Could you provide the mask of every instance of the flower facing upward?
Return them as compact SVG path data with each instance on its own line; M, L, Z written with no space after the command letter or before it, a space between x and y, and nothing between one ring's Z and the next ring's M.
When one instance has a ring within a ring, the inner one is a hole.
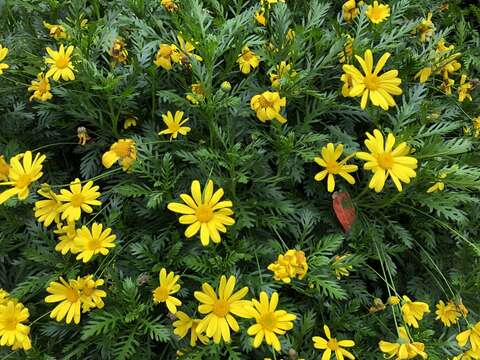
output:
M161 67L166 70L171 70L172 68L172 56L174 53L174 48L172 45L164 44L160 44L159 49L156 54L156 59L155 57L154 63L157 67Z
M87 213L91 213L93 210L91 206L100 206L102 202L96 199L101 195L98 191L99 186L94 186L92 181L88 181L83 188L80 181L77 177L74 181L70 183L69 190L65 189L60 190L61 195L58 195L58 199L64 203L59 210L62 212L61 219L69 222L73 222L79 220L81 216L82 210Z
M43 24L45 28L49 30L49 35L55 39L56 40L67 39L68 36L63 26L58 24L49 24L48 22L44 21L43 20Z
M115 247L116 234L111 234L112 228L106 228L103 231L103 225L94 222L90 231L85 224L82 228L77 230L77 235L74 241L74 249L79 253L76 258L77 260L81 260L85 263L91 260L93 256L97 254L106 255L109 253L109 248Z
M28 87L28 91L34 93L30 96L29 101L35 99L41 101L46 101L51 100L53 96L51 92L50 93L51 88L50 83L48 77L45 77L43 72L40 72L37 76L38 81L34 80L31 81L31 85Z
M466 99L470 101L472 101L472 97L470 94L471 89L472 91L473 85L468 81L467 83L467 77L464 73L463 75L462 73L458 90L458 99L461 103L462 102Z
M437 305L436 303L436 309L435 314L437 315L436 319L441 321L445 325L443 326L449 327L457 322L461 315L457 308L456 304L451 300L449 300L446 305L441 299Z
M170 134L170 140L177 138L178 134L185 135L192 129L186 126L181 126L184 124L190 119L188 118L183 119L184 111L176 111L174 117L170 111L168 111L167 114L162 114L162 119L165 124L168 128L163 130L158 133L159 135L166 134Z
M284 310L276 310L278 303L279 297L277 292L273 292L270 301L266 292L261 291L259 301L252 298L252 307L248 309L250 316L255 319L256 323L248 328L247 334L254 337L253 342L253 347L258 348L265 338L267 345L272 346L278 353L281 349L281 345L277 335L284 335L289 330L293 329L293 322L296 318L295 314L291 314Z
M368 139L365 140L365 144L370 152L357 152L356 156L366 162L363 169L372 171L374 174L371 179L368 187L378 192L382 190L388 177L391 177L398 191L402 191L402 187L401 182L410 183L410 179L416 176L417 160L411 156L406 156L409 152L409 148L405 142L400 143L397 147L394 148L395 142L395 138L393 134L389 133L385 142L383 135L379 130L375 129L372 134L366 133Z
M291 279L296 277L300 280L302 280L306 274L308 270L308 266L304 252L300 250L290 249L284 254L278 255L278 260L268 266L268 270L274 272L274 280L280 280L287 284L291 282Z
M194 53L195 49L194 45L189 41L185 40L182 35L178 34L177 36L178 44L180 46L172 45L174 50L171 56L172 60L176 63L183 65L190 65L191 60L194 59L198 61L203 61L202 57Z
M387 19L390 15L390 9L389 5L379 4L378 1L374 1L373 5L368 6L366 11L366 15L370 20L373 24L378 24L382 22Z
M80 298L82 305L82 312L84 313L89 311L94 308L100 309L104 307L104 303L102 299L107 296L106 292L104 290L98 289L98 287L104 285L104 279L99 279L95 280L92 275L88 275L83 277L77 277L77 287L80 293Z
M427 353L423 352L425 347L423 343L419 342L412 342L405 328L400 326L398 329L398 339L396 343L392 343L384 341L379 341L379 346L380 350L388 355L388 359L397 356L396 359L400 360L405 359L412 359L420 355L423 359L427 359L428 357Z
M361 10L357 7L356 0L347 0L342 6L342 11L343 19L347 22L349 22L359 15L360 11Z
M153 299L156 304L160 303L165 302L168 310L174 315L177 311L177 306L179 306L183 303L180 300L170 295L177 293L180 289L180 285L177 283L180 277L179 275L176 275L172 272L167 273L166 268L161 268L159 275L159 280L160 286L156 288L153 292Z
M337 360L346 358L351 359L355 359L354 355L344 348L349 348L355 346L354 341L350 340L337 340L336 338L332 338L329 327L326 325L324 325L324 331L327 339L317 336L313 337L314 347L317 349L324 350L322 357L322 360L330 360L332 352L336 354L335 355Z
M230 342L230 329L237 333L239 326L232 314L241 317L246 318L250 317L249 313L250 301L242 300L248 291L248 287L244 287L237 292L233 293L235 287L236 279L234 276L230 276L228 280L222 274L218 290L218 297L213 288L207 283L202 284L202 291L195 291L194 296L201 303L198 307L199 312L206 315L200 322L197 327L197 333L202 333L206 330L207 337L212 338L217 345L222 338L226 342Z
M1 183L1 185L9 185L13 187L0 193L0 205L2 204L10 198L17 195L19 200L25 200L29 194L29 186L35 181L42 177L43 174L42 169L42 164L46 157L38 152L32 161L32 151L25 151L27 152L16 155L10 159L8 178L8 181Z
M0 45L0 75L4 74L3 73L3 70L5 70L9 68L9 65L5 63L2 63L2 62L8 54L9 50L8 48L2 47L2 45Z
M422 19L421 23L417 26L414 30L418 35L421 42L429 41L431 39L435 32L435 26L431 20L432 18L432 12L429 12L426 18Z
M58 199L56 194L51 190L47 184L44 184L40 190L38 190L38 194L39 194L46 199L36 201L35 203L34 214L38 221L47 227L54 221L59 224L60 220L60 208L62 204Z
M250 103L251 107L256 113L257 118L262 122L276 120L282 124L288 120L280 114L281 108L286 106L286 97L280 97L280 93L276 92L265 91L264 93L253 96Z
M460 333L456 336L456 340L458 343L460 347L465 347L468 341L470 342L470 346L473 351L476 352L480 351L480 322L477 322L476 324L469 329L464 331Z
M214 193L214 187L213 183L210 179L206 185L202 194L199 180L194 180L191 185L191 196L187 194L179 195L186 205L178 203L168 203L168 209L174 212L182 214L179 220L180 224L189 224L185 232L185 237L190 238L200 231L200 239L203 246L208 246L211 237L213 242L218 243L222 240L218 231L226 233L226 226L232 226L235 222L231 215L233 215L231 208L233 205L231 201L227 200L220 201L224 194L224 190L220 188Z
M408 296L404 295L403 297L404 303L401 308L403 318L406 323L411 326L415 328L419 328L418 321L423 319L424 314L430 312L429 305L423 302L412 302Z
M275 72L272 72L269 74L271 83L272 83L272 87L277 88L281 87L282 80L287 79L294 78L297 74L297 72L293 69L291 64L287 64L285 61L281 61L275 68Z
M78 252L75 245L75 240L77 233L74 221L66 224L68 225L58 224L56 230L53 232L58 235L58 239L59 241L55 247L55 250L62 253L63 256L69 252L74 253Z
M114 163L118 161L124 171L130 170L137 157L135 141L131 139L119 139L118 141L111 145L110 150L104 153L102 157L102 164L107 168L112 167Z
M2 155L0 155L0 182L7 181L8 181L8 177L10 169L10 165L6 162L4 156Z
M203 344L207 344L209 340L205 335L197 333L197 329L199 322L200 324L200 319L195 319L191 318L185 313L181 311L176 311L175 316L179 319L173 323L173 327L175 328L173 332L176 335L180 337L180 339L184 338L190 330L190 346L192 347L196 346L197 340L200 340Z
M250 73L252 69L254 69L258 67L260 63L260 59L254 52L250 50L248 46L244 46L246 47L243 47L242 52L239 56L237 60L237 62L239 65L240 71L244 74L248 74Z
M31 347L31 342L29 337L30 327L24 324L24 323L28 321L29 315L29 310L22 304L14 300L9 300L0 306L0 346L12 346L12 348L21 348L28 351Z
M332 142L326 145L328 146L323 147L321 151L322 157L315 157L314 160L317 164L325 168L325 169L315 175L315 181L322 181L328 174L327 187L328 192L333 192L335 187L335 182L334 175L338 175L345 179L348 183L353 184L355 183L355 179L349 174L358 170L358 165L347 165L346 162L355 155L353 154L338 162L338 160L343 153L343 145L339 144L335 148Z
M382 69L390 56L390 53L384 53L373 70L373 54L369 48L364 54L364 58L357 55L354 56L360 64L364 74L361 73L355 66L347 64L343 65L343 70L346 74L351 76L352 83L352 87L348 93L348 96L355 97L362 95L361 104L361 108L365 109L369 97L373 105L378 106L385 110L396 105L395 101L391 95L399 95L403 93L399 86L402 80L398 77L398 70L391 70L379 75L379 73Z
M76 280L69 280L69 282L66 281L60 276L60 282L51 282L46 291L51 294L45 298L45 302L50 303L54 303L61 302L50 312L50 317L58 322L62 321L66 316L66 323L70 324L73 320L76 325L80 322L81 314L81 295L78 289L78 284Z
M74 70L75 70L71 62L71 56L75 47L69 45L65 51L64 47L61 43L59 51L55 51L48 47L46 49L50 57L45 59L45 63L50 65L50 68L46 74L46 76L48 79L51 75L56 82L61 78L66 81L75 79Z

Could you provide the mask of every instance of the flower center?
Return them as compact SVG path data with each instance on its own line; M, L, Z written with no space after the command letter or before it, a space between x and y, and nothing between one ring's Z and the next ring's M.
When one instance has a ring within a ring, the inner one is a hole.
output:
M373 6L371 14L371 18L375 20L379 20L381 19L383 15L383 11L380 8L374 7Z
M213 302L213 312L216 316L221 317L225 317L229 312L229 304L226 300L220 299Z
M169 292L168 291L165 287L159 286L161 287L157 287L154 292L155 299L160 302L165 302L169 296Z
M71 205L75 207L79 207L83 204L84 200L84 198L82 194L80 193L76 194L74 194L71 199Z
M277 322L273 312L266 312L259 320L259 322L265 330L273 331L274 328L276 328Z
M77 302L79 298L79 294L77 290L72 288L68 288L66 291L65 295L68 302L73 303Z
M259 101L261 107L264 108L269 108L273 107L273 104L263 96L260 96Z
M14 314L11 315L6 317L2 322L3 327L8 331L8 330L13 331L11 330L16 330L16 327L19 322Z
M131 153L131 144L127 142L118 142L115 147L114 152L120 157L129 157Z
M378 155L377 159L379 166L385 170L388 170L392 168L394 164L394 158L389 151Z
M372 74L366 74L364 78L364 83L366 87L370 90L376 90L378 87L378 78L376 75Z
M337 161L327 162L327 171L331 174L338 174L341 169L341 168Z
M94 288L90 287L85 287L82 291L83 295L87 296L91 296L93 292Z
M174 133L179 131L180 127L181 126L177 123L174 122L169 125L170 132L171 130Z
M28 187L32 181L30 175L26 174L18 178L15 183L16 187L22 189Z
M70 62L70 58L65 56L61 57L60 57L56 60L56 64L57 68L62 69L66 68L69 64Z
M212 218L214 214L212 207L206 204L201 204L196 210L196 216L198 220L202 223L205 223L209 222Z
M48 90L48 85L49 85L48 81L44 80L43 80L39 82L38 87L38 91L42 92L43 93L47 92Z
M327 343L327 348L329 348L331 350L338 350L341 348L338 345L336 338L331 338Z
M102 248L102 245L98 238L93 237L88 241L87 246L88 250L96 250Z
M244 53L242 57L243 57L243 60L248 62L249 61L253 58L253 54L251 52L248 52Z

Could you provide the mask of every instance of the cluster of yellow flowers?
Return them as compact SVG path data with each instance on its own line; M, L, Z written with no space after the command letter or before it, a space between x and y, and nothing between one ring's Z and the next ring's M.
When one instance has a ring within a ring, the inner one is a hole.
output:
M381 4L380 5L378 1L374 1L373 4L367 6L365 13L369 20L374 24L378 24L386 20L390 15L390 5ZM356 18L360 13L361 7L365 5L364 1L358 1L358 3L354 0L348 0L343 4L342 8L343 18L345 22L350 22Z
M280 280L287 284L291 282L291 279L296 277L300 280L302 280L306 274L308 270L308 266L306 257L304 252L300 250L294 250L290 249L284 254L279 254L277 261L269 265L267 269L274 273L274 280Z
M8 292L0 288L0 346L10 346L13 351L18 349L31 350L31 341L29 336L30 330L30 326L26 325L25 324L30 316L29 311L25 306L16 299L10 296Z

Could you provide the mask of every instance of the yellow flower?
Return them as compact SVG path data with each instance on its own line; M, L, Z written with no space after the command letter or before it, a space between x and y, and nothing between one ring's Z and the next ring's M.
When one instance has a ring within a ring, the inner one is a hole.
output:
M390 70L383 74L379 75L379 73L382 69L390 56L390 53L383 54L373 71L373 56L371 50L366 50L363 58L357 55L354 56L360 64L365 74L362 74L355 66L347 64L343 65L343 71L347 74L351 75L353 84L353 88L350 89L349 96L355 97L362 95L361 104L361 108L365 109L369 97L373 104L380 107L385 110L396 105L395 101L391 95L399 95L403 93L399 86L402 80L398 77L398 70Z
M273 292L269 301L266 291L261 291L259 301L252 298L252 307L248 309L250 317L254 318L256 323L248 328L247 334L254 337L253 342L253 347L258 348L265 338L267 345L272 346L278 353L281 349L281 345L277 335L284 335L289 330L293 329L293 322L296 318L295 314L291 314L284 310L276 310L279 299L278 292Z
M0 181L8 181L8 177L10 169L10 165L6 162L4 156L2 155L0 155Z
M202 84L198 83L196 83L191 85L191 90L192 94L187 94L186 99L190 101L193 105L197 105L202 101L205 99L205 93Z
M98 287L104 285L104 279L99 279L95 280L92 275L88 275L83 277L77 277L77 288L80 293L80 298L82 305L82 312L84 313L89 311L94 308L102 309L104 307L104 303L102 299L107 296L106 292L104 290L98 289Z
M344 35L346 38L342 51L338 54L340 64L341 63L349 63L353 55L353 43L354 39L348 34ZM343 96L347 96L349 95L345 95Z
M452 93L452 89L454 84L454 80L447 77L445 77L441 85L440 84L440 89L447 95L451 95Z
M435 32L435 27L432 21L431 20L432 16L432 12L429 12L426 18L422 19L421 23L417 25L415 29L414 28L414 33L418 33L419 38L421 42L429 41L431 39Z
M326 325L324 325L324 331L327 339L317 336L313 337L314 347L317 349L324 350L322 357L322 360L329 360L333 351L337 359L344 359L344 357L351 359L355 359L354 355L344 348L349 348L355 346L354 341L350 340L337 340L336 338L332 338L329 327Z
M29 186L35 181L42 177L43 174L42 169L42 164L46 157L38 152L32 162L32 151L25 151L27 152L16 155L10 159L10 167L8 175L8 181L1 183L0 185L10 185L13 187L0 193L0 205L2 204L10 198L17 195L19 200L25 200L29 194Z
M256 95L252 97L250 103L251 109L255 111L258 119L262 122L270 121L275 119L282 124L288 120L280 114L281 108L286 106L286 97L280 97L280 94L277 92L266 91L261 94Z
M109 248L112 248L116 246L114 242L116 239L116 235L111 234L112 229L107 227L103 231L103 225L94 222L90 231L85 224L82 228L77 230L77 234L74 240L74 250L79 253L76 258L76 260L81 260L85 263L89 262L95 254L107 255L109 252Z
M342 9L343 19L347 22L349 22L359 15L360 11L361 10L357 7L356 0L348 0L342 5Z
M3 305L7 303L9 299L9 293L2 288L0 288L0 305Z
M441 299L437 305L436 303L436 309L435 314L437 315L436 319L441 321L445 325L443 326L449 327L454 324L457 323L458 319L461 315L458 310L456 304L450 299L446 305Z
M91 206L100 206L102 202L96 199L101 195L98 191L99 186L93 186L93 181L88 181L83 188L80 181L77 177L73 182L70 183L69 190L65 189L60 190L61 195L58 195L58 199L64 203L59 210L62 212L61 219L69 222L73 222L79 220L81 216L82 210L87 213L91 213L93 210Z
M290 283L292 278L296 277L300 280L302 280L306 274L308 270L308 266L304 251L291 249L284 254L279 254L276 262L272 263L268 266L268 270L274 272L274 280L281 280L285 283Z
M166 70L171 70L172 66L172 57L174 53L175 47L171 45L165 44L160 44L159 49L156 54L156 59L155 57L154 63L157 67L161 67Z
M315 175L315 181L322 181L328 174L328 183L327 188L328 192L333 192L335 187L334 175L338 175L345 179L348 183L353 184L355 183L355 179L349 174L358 170L357 165L347 165L346 163L354 154L347 157L340 162L337 161L343 153L343 145L340 144L334 147L333 143L329 143L321 149L321 153L322 157L315 157L314 160L317 164L325 168L325 169Z
M127 60L128 56L128 52L126 49L124 40L120 38L117 39L116 38L109 52L109 54L113 61L120 62L124 62Z
M436 181L431 187L427 189L427 193L430 193L439 191L443 191L445 187L445 183L442 181ZM440 174L439 172L438 178L439 180L444 179L447 177L447 173L443 172L441 172Z
M470 346L472 351L476 352L479 351L480 353L480 322L477 322L473 327L460 333L456 336L456 340L458 343L460 347L465 347L468 341L470 342Z
M374 298L373 303L373 304L369 309L369 313L372 314L377 312L384 311L386 307L382 300L379 298Z
M214 187L213 183L210 179L206 185L202 194L199 180L194 180L191 185L191 196L187 194L181 194L180 197L187 205L172 202L168 204L168 209L174 212L182 214L179 220L180 224L189 224L185 232L185 237L190 238L200 231L200 239L203 246L208 246L211 237L213 242L218 243L222 240L218 231L226 233L226 226L232 226L235 222L231 215L233 215L231 208L233 206L232 202L228 200L220 201L224 194L224 190L220 188L214 193Z
M60 221L60 208L62 204L58 199L56 194L49 188L48 184L46 184L41 186L43 188L37 191L42 197L46 198L46 200L40 200L36 201L34 209L36 219L46 227L47 227L54 221L58 224Z
M31 86L28 87L28 91L34 93L30 96L29 101L32 101L32 99L36 99L40 101L46 101L51 100L53 96L51 92L50 93L51 88L50 83L48 77L45 77L43 72L40 72L37 76L38 81L34 80L31 81Z
M174 50L170 58L176 63L184 65L190 65L191 59L195 59L198 61L203 61L202 57L193 53L195 49L194 45L189 41L185 41L181 34L177 34L177 38L179 46L173 45L172 46Z
M480 359L480 353L472 350L468 350L452 358L452 360L476 360Z
M400 304L401 301L399 297L397 296L390 296L387 300L387 302L391 305L396 305Z
M293 41L295 39L296 35L295 31L293 29L289 28L287 32L286 37L288 41Z
M61 78L66 81L75 79L74 71L75 71L71 61L71 56L75 47L69 45L65 51L64 47L61 43L59 51L55 51L48 47L47 46L46 50L50 57L45 59L45 63L50 65L49 71L45 74L48 79L51 75L56 82Z
M405 322L409 325L415 327L413 328L418 328L418 321L422 319L425 313L430 313L429 305L423 302L412 302L408 296L404 295L403 298L404 302L401 308L403 318Z
M432 73L432 68L430 67L425 67L415 74L414 79L419 79L420 83L422 83L426 82L431 75Z
M137 156L136 152L136 148L134 140L130 139L119 139L118 141L111 145L110 150L104 153L102 157L102 164L107 168L113 167L111 166L118 161L122 167L124 171L129 171L135 161Z
M49 24L48 22L44 21L43 22L44 27L48 29L49 31L49 35L52 37L56 40L66 39L69 37L68 36L63 26L58 24Z
M81 126L77 128L77 136L79 140L78 144L82 145L83 147L86 143L86 142L90 140L90 136L88 135L87 130L85 127Z
M281 87L281 80L284 79L289 79L295 77L298 73L293 69L291 64L287 64L285 61L281 61L275 68L276 72L272 72L269 74L271 83L272 83L272 87L277 88Z
M174 12L174 11L178 10L178 7L173 0L161 0L161 5L163 5L166 10L170 12Z
M419 342L412 342L405 328L400 326L397 330L398 330L398 335L399 337L396 343L392 343L384 341L379 341L379 346L380 350L388 355L388 358L392 358L396 355L398 360L407 359L411 359L420 356L424 359L428 359L428 354L424 352L424 344Z
M0 75L4 74L3 73L3 70L5 70L9 68L9 65L5 63L1 63L5 58L7 55L9 51L9 49L5 47L2 47L2 45L0 45Z
M249 313L250 301L242 300L248 291L248 287L244 287L237 292L233 293L235 287L236 279L234 276L230 276L228 280L222 274L218 290L218 297L211 285L207 283L202 284L202 291L195 291L194 296L201 303L198 307L199 312L206 315L200 322L197 327L197 333L202 333L206 330L206 336L213 339L214 343L218 344L222 338L226 342L230 342L230 329L237 333L239 326L232 314L238 316L245 318L250 317Z
M180 285L177 283L180 277L179 275L176 275L172 272L167 273L166 268L161 268L159 275L159 280L160 286L156 288L153 292L153 299L156 304L164 302L171 313L174 314L177 312L177 306L183 305L181 301L175 297L170 295L177 293L180 289Z
M250 50L248 46L244 46L246 47L243 47L242 52L239 56L236 62L239 64L240 71L244 74L248 74L252 71L251 70L258 67L260 63L260 59L254 52Z
M461 77L459 86L458 91L458 99L461 103L462 102L466 99L467 99L472 102L472 98L469 92L472 90L473 86L471 83L466 81L468 77L464 74L462 74Z
M350 92L354 86L353 80L353 76L349 74L345 73L343 75L342 73L340 80L344 83L342 86L342 95L345 97L351 97Z
M181 311L176 311L175 316L179 319L173 323L173 327L175 328L173 332L176 335L180 337L180 339L184 338L190 330L190 346L192 347L196 346L197 339L201 341L203 344L207 344L209 340L205 335L197 333L197 329L199 322L200 324L200 319L195 319L191 318L185 313Z
M69 252L69 251L74 254L78 252L75 245L75 240L77 233L74 222L68 222L67 225L59 224L57 225L57 229L53 232L58 235L59 243L56 245L55 250L62 253L63 256Z
M378 24L382 22L387 19L390 15L390 9L389 5L379 4L378 1L374 1L373 5L368 6L366 11L366 15L370 20L373 24Z
M257 10L254 16L256 20L260 25L265 26L266 26L265 10L266 9L262 8L258 11Z
M162 119L165 124L168 128L163 130L158 133L159 135L166 134L171 134L170 139L177 139L178 134L185 135L192 129L186 126L181 126L184 124L190 119L188 118L183 119L184 111L176 111L174 117L170 111L168 111L167 114L162 114Z
M50 317L58 322L62 321L66 316L66 323L70 324L73 320L76 325L80 322L81 314L81 295L78 289L78 284L76 280L69 280L68 284L61 276L60 278L60 282L50 282L50 283L46 291L51 294L45 298L45 302L50 303L54 303L61 302L50 312Z
M4 304L0 304L0 346L11 346L16 349L21 348L25 350L31 349L31 342L29 337L30 327L24 324L24 323L28 321L29 315L29 311L23 304L18 302L15 300L9 300Z
M124 124L124 128L125 130L131 127L133 127L137 126L138 119L139 118L135 116L131 116L126 119L125 118Z
M353 266L351 265L345 265L344 263L348 258L351 254L346 254L339 256L335 256L332 266L335 271L336 277L339 281L342 277L348 277L350 274L350 270L352 270Z
M386 179L390 176L398 190L402 192L402 186L401 182L410 183L410 179L416 176L417 160L411 156L407 156L409 152L409 148L405 142L400 143L397 147L394 148L395 142L395 138L393 134L389 133L385 141L382 133L378 129L374 129L373 136L369 133L366 133L368 139L364 142L370 152L357 152L356 157L365 161L364 169L372 171L374 174L371 179L369 184L369 188L379 192L383 189Z

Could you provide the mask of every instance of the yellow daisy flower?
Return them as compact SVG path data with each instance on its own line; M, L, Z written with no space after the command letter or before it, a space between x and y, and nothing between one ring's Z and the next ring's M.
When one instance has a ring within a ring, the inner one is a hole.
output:
M24 324L24 323L28 321L29 315L29 310L21 303L15 300L9 300L0 306L0 346L10 346L27 350L31 349L31 342L29 337L30 327Z
M76 227L74 222L68 222L67 225L59 224L57 225L57 229L53 232L58 235L58 239L59 241L55 247L55 250L62 253L62 255L66 255L69 251L73 254L77 253L78 251L75 245L75 240L77 233Z
M59 210L62 212L61 219L69 222L73 222L79 220L81 216L82 210L87 213L91 213L93 210L91 206L100 206L102 202L96 199L101 195L99 191L98 193L99 186L93 186L93 181L89 181L82 187L80 180L77 178L72 182L70 183L69 190L65 189L61 189L57 198L64 203Z
M373 24L378 24L382 22L387 19L390 15L390 9L389 5L379 4L378 1L374 1L373 4L368 6L366 11L366 15L370 20Z
M118 141L111 145L110 150L104 153L102 157L102 163L105 168L110 168L118 161L124 171L130 170L137 157L135 141L131 139L119 139Z
M0 45L0 75L4 74L3 73L3 70L5 70L9 68L9 65L5 63L1 63L5 58L7 55L9 51L9 49L5 47L2 47L2 45Z
M25 151L27 152L16 155L10 159L10 167L8 175L8 181L0 183L0 185L9 185L13 187L0 193L0 205L2 204L10 198L17 195L19 200L25 200L29 194L29 186L35 181L42 177L43 174L42 169L42 164L46 157L38 152L32 161L32 151Z
M112 229L107 227L103 231L103 225L94 222L90 231L85 224L82 228L77 230L77 234L74 240L74 246L75 250L78 254L75 260L81 260L85 263L91 260L93 256L97 254L106 255L109 253L109 248L112 248L116 246L114 242L116 239L116 235L112 234L111 235Z
M180 285L177 283L180 277L179 275L175 275L173 271L168 273L166 269L162 268L159 274L159 280L160 286L156 288L153 292L153 299L156 304L160 303L165 302L168 310L174 315L177 311L177 306L182 305L182 302L177 298L170 295L177 293L180 289Z
M322 357L322 360L329 360L333 351L335 353L336 359L342 359L345 357L349 359L355 359L354 355L344 348L349 348L355 346L354 341L350 340L337 340L336 338L332 338L330 330L328 326L324 324L324 331L327 339L318 336L312 337L313 342L316 349L324 350Z
M368 139L365 140L365 144L370 152L357 152L356 157L365 161L364 169L372 171L374 174L371 179L369 184L369 188L379 192L383 189L386 179L390 176L398 190L402 192L402 187L401 182L410 183L410 179L416 176L417 160L411 156L407 156L409 152L409 148L405 142L403 142L394 148L395 142L395 138L393 134L389 133L385 143L383 135L378 129L374 129L373 136L369 133L366 133Z
M75 79L74 71L75 71L71 61L71 56L75 47L69 45L65 51L64 47L61 43L59 51L55 51L48 47L47 46L46 50L50 57L45 59L45 63L50 65L50 68L46 74L47 79L52 76L55 81L57 81L61 78L66 81Z
M184 124L190 119L188 118L183 119L184 111L176 111L174 117L170 111L168 111L167 114L162 114L162 119L165 124L168 128L159 132L158 135L166 134L170 134L170 140L177 138L178 134L185 135L192 130L191 128L186 126L181 126Z
M197 83L191 85L191 94L186 95L186 99L190 101L193 105L197 105L202 101L205 99L205 92L202 85L203 84Z
M181 311L176 311L175 316L179 319L173 323L174 331L172 332L176 335L180 337L180 339L184 338L190 330L190 346L195 347L198 339L204 344L207 344L209 340L205 335L197 333L197 329L199 322L200 324L200 319L195 319L191 318L185 313Z
M289 330L293 329L293 322L296 318L295 314L291 314L284 310L276 310L279 299L278 292L273 292L271 296L270 301L266 292L261 291L259 300L252 299L252 306L249 310L250 317L254 318L256 323L248 328L247 333L251 336L255 336L253 340L253 347L258 348L265 338L267 345L272 346L277 352L281 351L281 345L277 335L284 335Z
M409 325L415 327L413 328L418 328L418 321L422 320L424 314L430 312L429 305L423 302L412 302L408 296L404 295L403 298L404 302L401 308L402 313L404 321Z
M34 80L31 81L31 86L28 87L28 91L34 93L30 96L29 101L35 99L41 101L46 101L51 100L53 96L51 92L50 93L51 88L50 83L48 77L45 77L43 72L40 72L37 76L38 81Z
M265 9L261 8L260 10L256 11L254 17L255 19L260 25L265 26L266 26Z
M422 19L421 23L417 25L418 26L414 29L414 33L418 33L419 38L421 42L425 42L430 40L434 34L435 32L435 26L431 20L432 18L432 12L429 12L426 18Z
M467 77L464 73L463 75L462 73L458 90L458 99L461 103L462 102L466 99L470 101L472 101L472 97L469 92L473 89L473 85L472 85L469 80L467 83Z
M239 326L232 314L238 316L245 318L250 317L249 308L251 306L250 301L242 300L248 291L248 287L244 287L237 292L233 293L235 287L236 279L234 276L230 276L228 280L222 274L218 290L218 297L213 288L207 283L202 284L202 291L195 291L194 296L201 303L198 307L199 312L206 315L200 322L197 327L197 333L202 333L206 330L206 336L213 339L214 343L219 344L222 338L226 342L230 342L230 329L235 332L239 331Z
M347 64L343 65L343 71L347 74L351 76L353 86L349 91L348 96L355 97L362 95L361 104L361 108L365 109L369 97L374 106L378 106L385 110L396 105L395 101L391 95L399 95L403 93L399 86L402 80L398 77L398 70L391 70L379 75L379 73L382 69L390 56L390 53L384 53L373 70L373 58L372 51L369 49L364 52L364 58L357 55L354 56L360 64L364 73L363 75L355 66Z
M278 92L265 91L264 93L253 96L250 103L251 109L255 111L258 119L262 122L270 121L275 119L282 124L288 120L280 114L281 108L286 106L286 98L284 97L282 98Z
M10 165L6 161L3 155L0 155L0 182L7 181L8 181L8 177L10 169Z
M224 190L220 188L214 193L214 187L213 183L210 179L206 185L202 194L199 180L194 180L191 185L191 196L187 194L181 194L180 197L187 205L172 202L168 204L168 209L174 212L182 214L179 220L180 224L189 224L185 232L185 236L189 238L200 232L200 238L203 246L207 246L211 238L214 243L220 243L221 239L219 232L226 233L226 226L230 226L235 223L234 219L230 217L234 213L230 208L234 205L228 200L220 201L224 194Z
M476 324L469 329L464 331L460 333L456 336L456 340L458 343L460 347L465 347L468 341L470 344L471 349L475 352L480 351L480 322L477 322Z
M275 280L280 280L287 284L291 282L291 279L296 277L300 280L302 280L306 274L308 270L308 266L305 254L302 250L290 249L284 254L280 254L275 262L270 264L267 269L273 272Z
M175 47L171 45L165 44L160 44L159 49L156 54L155 58L154 63L157 67L161 67L166 70L171 70L172 68L172 57L174 54Z
M246 47L243 47L242 52L239 56L237 60L237 62L239 65L240 71L244 74L248 74L252 71L251 70L258 67L260 63L260 59L254 52L250 50L248 46L244 46Z
M361 10L357 7L356 0L347 0L342 6L342 13L343 19L347 22L351 22L354 18L358 16Z
M298 73L293 69L291 64L287 64L287 62L283 61L281 61L275 68L276 72L272 72L269 74L270 80L272 84L272 87L277 88L281 87L281 80L283 79L287 79L295 77Z
M346 163L354 154L350 155L340 162L337 161L343 153L343 145L340 144L334 147L333 143L329 143L321 149L322 157L315 157L314 160L317 164L325 168L325 169L315 175L315 181L322 181L328 174L328 183L327 188L328 192L333 192L335 187L335 182L334 175L339 175L351 184L355 184L355 179L349 174L358 170L358 166L354 165L347 165Z
M44 184L41 189L36 192L46 199L42 200L35 201L34 214L38 221L47 227L54 221L58 224L60 221L60 208L62 204L58 199L56 194L49 188L48 184Z
M392 343L384 341L379 341L379 346L380 350L388 355L388 359L397 356L397 359L411 359L420 356L424 359L427 359L428 357L427 353L423 352L425 347L423 343L419 342L412 342L405 328L400 326L398 329L398 335L399 337L396 343Z
M174 12L174 11L178 10L178 7L173 0L161 0L161 5L164 6L165 9L170 12Z
M67 39L68 37L64 27L62 25L56 24L49 24L48 22L44 21L43 20L43 24L45 28L49 30L49 35L55 39L56 40Z
M89 311L94 308L102 309L104 307L104 303L102 299L107 296L106 292L103 290L97 288L104 285L104 279L99 279L95 280L92 275L88 275L83 277L77 277L77 288L80 293L80 298L82 305L82 312L84 313Z
M170 58L176 63L183 65L190 65L191 59L194 59L198 61L203 61L202 57L194 53L195 49L194 45L190 42L185 40L181 34L177 34L177 38L179 46L173 45L172 46L174 50Z
M133 127L137 126L138 121L138 117L134 116L131 116L126 119L125 118L124 124L124 128L125 130L131 127Z
M437 314L436 320L440 320L446 327L450 327L451 325L456 324L461 315L457 308L456 304L451 300L449 300L446 305L441 299L436 306L437 310L435 312L436 316Z
M51 294L45 298L45 302L50 303L54 303L61 302L50 312L50 317L58 322L62 321L66 316L66 323L70 324L73 320L76 325L80 322L81 314L81 296L78 288L78 284L76 280L69 280L69 282L65 281L62 277L59 277L60 282L51 281L46 291Z

